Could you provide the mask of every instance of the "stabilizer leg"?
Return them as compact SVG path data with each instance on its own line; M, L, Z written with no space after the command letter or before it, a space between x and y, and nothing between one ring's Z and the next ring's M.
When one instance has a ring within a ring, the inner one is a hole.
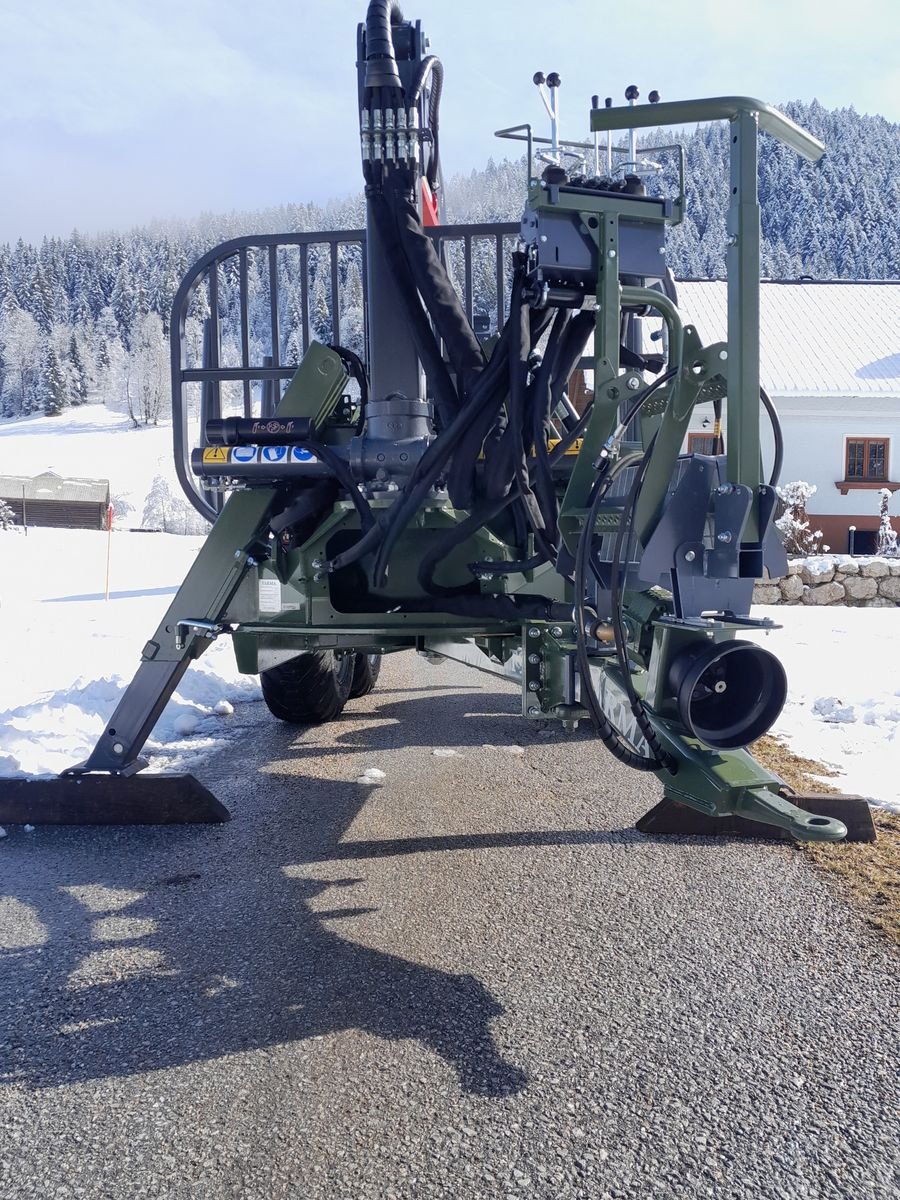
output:
M665 795L663 800L637 821L636 828L642 833L653 836L711 836L746 837L781 840L795 840L795 834L789 829L739 815L715 816L697 809L670 795ZM849 842L874 842L877 836L869 805L863 797L839 794L791 794L789 798L792 806L812 815L813 820L839 821L847 830L845 840Z
M58 779L5 781L0 789L0 823L31 823L114 824L228 820L228 811L192 775L136 775L147 763L139 755L157 720L191 662L199 657L218 633L229 604L248 569L254 566L258 540L265 535L275 492L271 488L237 493L230 497L151 640L144 647L140 666L87 761L67 769Z

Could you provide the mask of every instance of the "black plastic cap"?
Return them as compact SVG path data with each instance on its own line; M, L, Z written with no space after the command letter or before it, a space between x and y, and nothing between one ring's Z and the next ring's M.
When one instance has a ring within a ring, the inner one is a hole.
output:
M538 86L542 85L546 81L544 73L539 71L534 74L533 79L533 83Z
M660 100L660 93L656 90L654 90L649 93L648 99L649 103L654 104L658 103Z
M637 85L630 85L626 88L625 95L625 99L629 101L638 99L640 94Z
M547 77L547 83L548 87L555 88L561 86L561 80L559 74L556 72L551 72Z

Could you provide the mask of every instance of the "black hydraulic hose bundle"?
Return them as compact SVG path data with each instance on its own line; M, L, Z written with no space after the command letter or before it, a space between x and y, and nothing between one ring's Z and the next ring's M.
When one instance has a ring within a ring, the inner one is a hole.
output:
M575 599L576 658L582 683L582 696L597 732L607 747L620 761L638 770L651 771L672 768L672 762L661 746L632 682L627 652L627 637L622 610L621 565L622 543L629 528L632 512L651 458L655 440L655 434L640 461L635 479L624 508L614 549L610 585L615 651L632 712L651 751L651 757L640 754L611 723L602 709L594 691L587 649L586 588L588 564L595 574L592 550L595 523L600 504L621 470L630 464L630 460L622 460L614 467L605 464L592 493L591 501L577 545L574 577ZM620 422L619 428L627 428L638 414L644 403L661 387L677 376L679 367L673 367L654 381L643 393Z
M395 186L389 183L385 192L396 226L397 236L404 252L415 287L424 298L438 335L443 341L457 377L457 387L461 394L467 391L473 375L485 367L485 356L469 322L462 304L430 237L424 232L418 212L405 186Z
M530 441L534 456L534 490L545 528L555 534L558 515L558 506L549 455L548 440L551 433L550 422L552 407L552 384L558 360L561 338L569 320L568 310L560 309L555 318L543 359L531 385L531 434Z
M365 20L366 34L366 64L365 85L366 89L387 87L401 90L401 82L397 66L390 25L403 23L403 16L398 0L370 0Z
M384 190L369 187L367 191L369 210L378 227L390 267L401 285L398 289L403 299L416 351L430 381L439 422L446 428L460 408L459 393L450 376L420 300L409 262L397 234L392 207Z

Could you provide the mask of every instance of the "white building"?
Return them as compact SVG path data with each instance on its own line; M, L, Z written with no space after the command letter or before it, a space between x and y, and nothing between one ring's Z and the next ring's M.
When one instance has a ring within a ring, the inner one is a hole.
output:
M818 488L807 509L831 550L845 553L849 548L849 527L856 526L856 552L871 552L879 518L879 490L886 487L895 493L900 489L900 282L762 282L761 287L761 382L780 415L785 445L781 482L804 480ZM701 281L677 283L679 307L686 322L694 325L704 344L726 339L726 283ZM694 412L688 448L703 452L712 426L712 405L703 405ZM900 515L900 496L895 495L889 511ZM771 437L762 439L771 461Z

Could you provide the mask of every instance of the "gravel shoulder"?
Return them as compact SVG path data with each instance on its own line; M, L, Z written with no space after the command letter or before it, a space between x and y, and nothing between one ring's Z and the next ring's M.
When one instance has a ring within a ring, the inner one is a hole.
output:
M518 695L502 684L449 664L434 668L408 654L386 660L380 687L328 728L297 731L277 725L260 709L249 736L209 762L201 777L234 813L230 825L209 828L12 830L0 847L0 1193L7 1200L63 1196L339 1200L446 1197L623 1200L665 1197L896 1199L900 1186L897 958L801 855L786 845L641 837L632 825L660 797L657 783L620 767L589 735L544 732L517 717ZM386 772L377 786L355 782L370 767Z

